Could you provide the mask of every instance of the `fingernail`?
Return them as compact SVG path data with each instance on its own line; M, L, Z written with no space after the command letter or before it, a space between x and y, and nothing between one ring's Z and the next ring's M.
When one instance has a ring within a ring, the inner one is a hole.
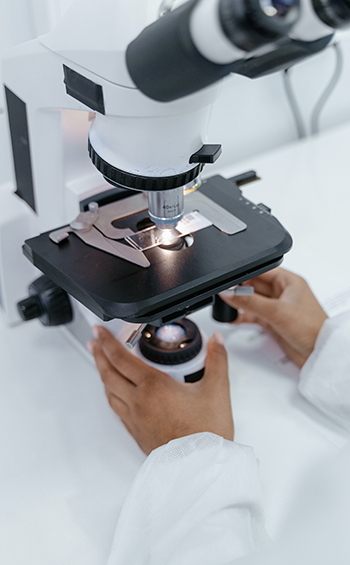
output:
M217 343L223 346L225 346L225 339L222 333L218 331L215 331L213 334L212 339Z
M99 333L100 329L99 326L95 325L94 327L93 325L92 332L93 334L96 339L99 339Z
M234 297L236 293L236 290L234 289L230 290L228 290L220 292L219 295L221 298L226 299L230 299Z
M93 340L89 340L86 344L86 346L89 352L93 355L94 347L94 342Z

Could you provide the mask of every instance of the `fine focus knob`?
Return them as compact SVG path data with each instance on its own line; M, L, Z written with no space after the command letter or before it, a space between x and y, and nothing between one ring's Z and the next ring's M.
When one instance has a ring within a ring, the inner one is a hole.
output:
M27 321L38 318L44 326L56 326L66 324L72 321L73 317L72 309L69 297L67 293L46 276L41 276L32 283L29 287L29 297L21 301L16 305L20 316L23 321Z

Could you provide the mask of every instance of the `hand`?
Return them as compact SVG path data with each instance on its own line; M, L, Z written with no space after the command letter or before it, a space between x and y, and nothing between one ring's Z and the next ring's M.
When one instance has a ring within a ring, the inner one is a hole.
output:
M254 286L255 294L251 296L235 296L229 293L221 293L222 299L235 309L243 309L244 313L240 313L235 323L256 323L269 330L275 338L288 357L300 367L302 367L313 350L319 332L324 322L328 317L316 299L305 280L299 276L284 269L278 268L252 279L247 284Z
M156 448L167 443L171 440L196 433L208 431L221 436L229 440L233 440L234 430L230 398L227 357L222 335L217 332L208 342L207 356L205 373L202 379L195 383L179 383L168 375L149 366L125 349L108 330L100 326L95 326L94 330L97 340L88 341L88 347L94 356L97 368L104 384L109 403L141 448L147 455Z

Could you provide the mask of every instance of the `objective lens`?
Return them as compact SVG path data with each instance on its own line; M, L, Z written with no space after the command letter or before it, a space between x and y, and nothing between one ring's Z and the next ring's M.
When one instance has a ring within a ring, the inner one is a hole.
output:
M155 334L158 339L165 342L174 342L179 340L185 337L186 333L185 329L181 326L176 324L168 324L170 325L165 325L157 329Z
M148 192L148 202L150 219L154 222L159 229L174 229L177 223L182 219L184 212L184 195L183 186L175 189L163 191L152 191Z

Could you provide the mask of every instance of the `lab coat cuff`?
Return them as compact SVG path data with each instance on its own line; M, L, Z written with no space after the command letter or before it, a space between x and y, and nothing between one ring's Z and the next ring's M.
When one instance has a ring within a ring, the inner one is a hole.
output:
M252 448L237 444L211 433L204 432L176 439L153 451L144 463L135 479L122 511L118 524L111 554L108 564L130 563L160 565L164 563L199 563L203 564L224 563L257 550L266 543L267 537L264 527L261 490L257 459Z
M350 430L350 312L345 312L333 318L326 319L317 338L314 350L302 368L300 374L299 391L305 398L346 429Z

